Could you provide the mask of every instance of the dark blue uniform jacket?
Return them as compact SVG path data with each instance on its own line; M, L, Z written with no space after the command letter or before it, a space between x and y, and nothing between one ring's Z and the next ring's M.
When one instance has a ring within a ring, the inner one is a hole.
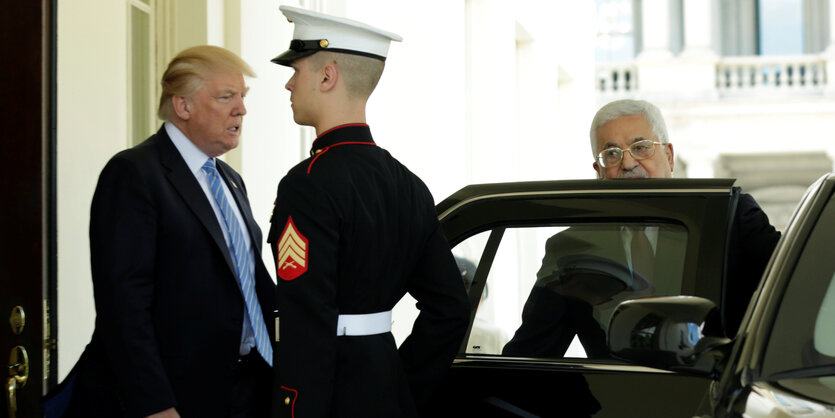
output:
M278 313L280 325L277 361L278 416L315 417L330 416L361 417L394 417L415 416L449 366L460 345L468 324L469 305L461 276L440 228L431 194L423 182L373 141L368 125L354 124L337 127L323 134L314 142L311 157L292 168L279 184L268 240L276 260ZM391 310L406 292L415 298L420 312L411 334L398 349L391 332L366 336L337 336L338 314L367 314Z

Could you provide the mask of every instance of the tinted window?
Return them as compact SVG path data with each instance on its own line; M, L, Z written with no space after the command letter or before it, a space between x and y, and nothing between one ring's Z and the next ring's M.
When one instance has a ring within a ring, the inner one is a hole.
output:
M574 357L608 357L603 330L607 328L612 310L622 300L648 296L681 294L688 237L687 230L683 226L664 223L645 225L617 223L600 223L533 227L503 227L480 233L462 241L453 249L473 301L473 292L481 292L475 301L478 305L472 329L465 349L466 353L549 358Z
M835 234L835 201L829 200L812 230L799 258L776 317L765 355L763 366L763 374L766 379L778 381L784 386L814 398L835 401L835 373L832 368L835 364L835 283L835 250L832 245Z
M815 328L813 336L814 346L815 350L829 357L835 358L835 274L831 279L815 321Z

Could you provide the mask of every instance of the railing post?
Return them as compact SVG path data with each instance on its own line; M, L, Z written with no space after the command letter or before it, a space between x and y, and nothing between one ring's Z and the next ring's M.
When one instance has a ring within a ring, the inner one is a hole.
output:
M803 86L801 83L801 72L802 64L796 60L794 63L790 64L792 69L791 71L792 81L792 87L796 90L800 90Z
M765 74L763 74L764 68L758 63L754 63L751 67L754 72L754 89L760 90L765 87Z
M826 96L835 97L835 73L835 45L830 45L824 53L825 60L824 61L825 69L821 73L823 80L823 85L825 86ZM830 8L835 10L835 6Z
M738 65L731 65L730 68L730 90L734 91L739 90L740 86L739 81L739 72L741 67Z

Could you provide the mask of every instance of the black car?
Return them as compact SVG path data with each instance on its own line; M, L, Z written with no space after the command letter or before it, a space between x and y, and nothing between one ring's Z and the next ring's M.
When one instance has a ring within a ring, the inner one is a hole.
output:
M463 189L437 205L442 226L459 263L473 306L470 330L438 394L431 416L515 417L553 416L642 417L763 416L835 416L835 197L835 175L827 175L811 186L783 235L737 332L733 319L734 305L747 303L726 298L732 273L746 266L735 266L731 238L740 191L731 179L669 179L616 181L582 180L473 185ZM630 261L609 255L609 245L626 246L615 237L636 226L655 233L655 256L663 261L649 274L639 274Z

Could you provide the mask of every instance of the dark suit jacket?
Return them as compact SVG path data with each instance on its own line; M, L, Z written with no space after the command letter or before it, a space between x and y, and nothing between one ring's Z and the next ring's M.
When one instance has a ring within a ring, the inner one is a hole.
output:
M94 334L76 368L77 377L70 409L81 416L142 416L175 406L183 417L219 417L228 415L230 400L228 386L239 350L245 306L221 228L206 195L163 128L141 144L119 153L110 160L101 173L91 208L90 235L92 274L97 315ZM217 159L217 167L233 194L249 231L254 251L256 291L270 332L275 304L275 286L261 260L261 233L252 216L243 182L238 174L226 164Z
M760 282L767 264L781 235L770 223L768 218L751 195L742 193L739 199L729 241L727 273L723 285L722 315L724 331L728 337L733 337L736 333L753 294Z

